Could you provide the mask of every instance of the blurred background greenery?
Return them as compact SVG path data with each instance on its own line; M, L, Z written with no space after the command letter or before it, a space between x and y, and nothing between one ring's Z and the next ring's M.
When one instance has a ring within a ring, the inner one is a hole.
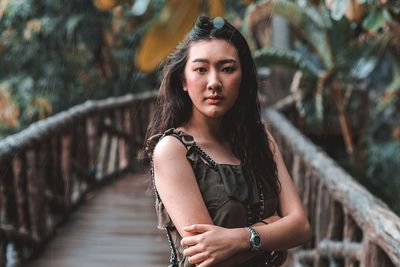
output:
M300 130L321 146L357 179L400 215L400 3L396 0L263 0L257 1L217 0L0 0L0 138L21 131L30 124L89 99L97 99L155 89L158 83L158 65L172 50L192 26L197 16L203 13L213 16L224 16L241 29L252 47L259 70L262 99L266 98L268 103L284 103L282 110Z

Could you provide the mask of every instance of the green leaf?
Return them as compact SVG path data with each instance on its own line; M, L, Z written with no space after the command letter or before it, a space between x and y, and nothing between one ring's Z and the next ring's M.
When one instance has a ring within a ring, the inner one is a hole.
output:
M319 77L319 76L322 71L311 62L305 58L302 54L294 51L288 51L278 50L271 48L265 48L255 51L253 54L255 60L258 65L263 66L271 66L280 65L297 69L302 71L314 77L315 78Z
M66 25L65 25L67 33L68 36L74 35L73 34L78 25L81 21L83 17L82 15L73 15L66 21Z
M334 0L333 3L331 11L331 15L334 20L341 20L344 15L345 14L349 4L349 0Z
M245 23L247 30L251 26L249 22L254 17L267 17L271 15L278 15L285 19L293 28L297 34L301 35L316 51L320 58L323 64L327 69L331 69L334 66L331 49L327 37L327 29L331 26L327 17L322 14L316 19L317 12L306 12L304 8L298 4L285 0L270 0L268 1L262 1L256 5L250 5L245 16Z
M26 18L32 15L34 7L32 1L33 0L12 0L14 1L9 1L7 5L5 10L5 14L9 16L14 19L14 18L19 17Z
M397 77L392 81L387 90L390 91L397 92L395 91L400 91L400 76L398 77Z
M330 18L329 11L326 7L322 6L317 8L315 5L311 4L307 1L297 1L298 6L302 8L303 12L307 15L307 17L313 21L318 27L323 28L328 28L332 27L331 19Z
M372 72L375 68L379 60L375 57L362 57L354 64L351 70L351 76L352 76L357 79L361 80L362 79L366 79Z
M400 14L400 4L399 4L396 6L392 7L392 9L395 13L396 14Z
M382 112L394 103L396 103L398 99L398 93L400 90L400 76L396 76L398 77L394 77L392 81L389 85L385 91L384 96L386 97L381 98L379 102L378 101L377 110L378 112Z
M322 29L329 28L331 25L329 18L326 16L325 12L321 12L312 5L306 5L306 6L286 0L264 0L254 4L250 5L246 10L245 19L244 24L250 27L253 25L248 25L250 20L251 20L255 17L260 17L264 18L273 15L279 15L290 23L294 25L298 25L300 27L306 24L313 24L314 26Z
M385 8L380 8L372 7L370 12L366 18L363 22L362 25L365 29L372 31L376 30L383 26L383 25L386 21L391 20L391 16L387 9Z
M315 101L314 106L315 104L315 113L317 121L322 122L324 117L324 108L322 92L323 91L319 92L317 90L315 97Z

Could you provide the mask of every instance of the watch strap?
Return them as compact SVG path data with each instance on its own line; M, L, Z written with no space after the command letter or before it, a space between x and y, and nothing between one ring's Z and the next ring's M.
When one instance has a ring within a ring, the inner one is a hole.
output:
M261 244L261 239L258 233L253 227L250 226L246 227L246 228L249 233L249 239L250 247L252 251L256 251L260 250Z

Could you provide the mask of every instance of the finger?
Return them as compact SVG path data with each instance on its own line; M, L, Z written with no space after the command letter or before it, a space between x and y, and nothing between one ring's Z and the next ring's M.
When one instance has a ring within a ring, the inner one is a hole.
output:
M186 237L182 239L180 243L181 243L181 246L186 247L188 247L196 245L197 243L195 236L190 236L192 237Z
M184 231L194 233L204 233L204 232L212 230L214 226L209 224L192 224L194 225L187 226L183 228Z
M201 263L196 265L196 267L205 267L214 266L215 262L214 264L214 259L208 258L202 262Z
M207 252L201 252L203 253L199 253L189 257L188 259L189 263L199 265L197 264L202 264L203 262L209 258L209 253Z
M186 256L193 256L200 253L204 252L204 249L201 248L203 247L196 245L192 246L191 246L185 249L184 248L183 255Z

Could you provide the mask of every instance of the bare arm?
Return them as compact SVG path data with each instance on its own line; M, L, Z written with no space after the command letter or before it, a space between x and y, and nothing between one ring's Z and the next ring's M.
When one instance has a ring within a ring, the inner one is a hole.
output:
M176 228L182 237L189 236L193 234L183 230L183 227L194 224L213 224L212 220L205 205L199 189L191 166L186 157L186 149L179 140L171 136L167 136L159 141L154 151L154 175L156 188L164 205Z
M279 195L280 211L282 218L275 222L267 225L255 225L254 227L260 235L262 242L262 250L285 250L302 244L308 241L310 237L310 227L302 206L301 202L294 185L289 175L279 150L274 139L270 136L271 142L271 146L277 166L278 172L278 177L282 188ZM247 231L243 228L227 229L235 232L235 234L240 237L240 241L236 243L236 249L239 249L239 253L235 253L232 259L225 258L227 266L233 263L240 263L256 255L250 251ZM201 248L206 247L203 243L206 243L204 236L207 232L205 232L195 236L183 239L181 244L192 246L199 244ZM184 251L185 255L196 255L196 253L202 253L194 247L190 247ZM192 233L198 232L196 225L192 229ZM200 267L214 265L207 263L205 264L201 263ZM211 229L214 232L218 231L215 227ZM214 233L215 239L221 238ZM217 241L207 240L212 244ZM223 235L224 238L230 235Z
M272 136L269 136L271 142L271 146L277 166L279 180L281 184L281 191L279 195L280 211L282 218L278 221L269 225L258 226L254 227L259 233L263 241L262 249L267 250L284 250L303 244L309 240L311 234L309 223L304 211L301 201L283 160L282 156L275 141Z
M230 229L214 226L201 194L191 166L186 157L186 148L174 137L168 136L160 140L154 151L154 175L156 188L164 205L176 228L182 237L196 236L198 238L212 241L207 245L210 251L214 251L212 256L208 251L198 251L194 257L189 257L189 262L194 263L206 262L207 265L213 262L220 262L226 259L232 258L234 254L240 253L241 248L236 245L248 236L245 228ZM207 225L208 229L211 227L216 230L217 236L214 231L208 231L201 236L195 228L189 231L187 227L192 225ZM185 246L193 246L190 244L185 244Z

